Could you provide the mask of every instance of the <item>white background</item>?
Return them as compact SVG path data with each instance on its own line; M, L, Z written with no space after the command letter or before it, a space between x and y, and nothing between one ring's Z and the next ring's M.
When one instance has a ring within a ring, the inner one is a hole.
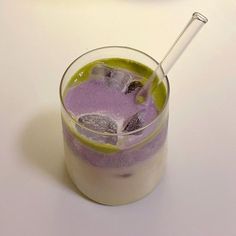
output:
M58 236L67 235L130 236L236 236L236 46L236 0L228 0L102 0L98 1L66 0L0 0L0 109L1 113L0 172L0 236ZM164 179L155 191L144 199L129 205L114 207L99 205L84 198L78 193L68 177L64 167L58 88L61 77L68 64L76 57L88 50L105 45L126 45L142 50L160 60L188 21L194 11L199 11L208 17L209 21L203 28L169 74L171 85L168 168Z

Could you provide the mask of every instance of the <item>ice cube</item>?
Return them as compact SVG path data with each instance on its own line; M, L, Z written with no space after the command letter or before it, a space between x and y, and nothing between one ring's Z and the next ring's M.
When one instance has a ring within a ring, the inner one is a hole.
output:
M142 127L143 127L144 123L143 116L144 118L145 110L142 110L138 112L124 121L123 127L123 131L125 132L129 132L134 131ZM137 135L135 134L140 134L143 132L138 132L133 134Z
M135 80L133 81L131 81L128 86L125 92L125 94L130 93L134 91L138 92L138 91L142 86L143 88L143 84L139 81Z
M106 133L115 134L117 133L117 128L118 128L117 124L114 120L107 116L99 114L84 114L79 117L78 121L81 125L85 127L83 128L78 125L76 125L77 130L82 134L88 137L89 138L100 142L114 144L114 146L117 142L117 136L115 135L111 135L113 136L106 135ZM104 133L104 135L93 132L91 131L96 131L102 133ZM87 128L89 129L84 129Z
M104 79L105 77L109 77L111 73L112 70L113 69L102 64L98 64L92 68L90 77L93 79Z
M132 78L130 74L125 71L121 70L113 69L111 72L109 78L108 76L106 81L108 86L111 87L115 88L123 92L125 91L129 83Z
M107 66L103 64L98 64L91 70L90 79L102 79L105 83L108 86L124 92L125 94L135 90L137 88L142 86L142 84L139 80L142 78L137 75L127 70L119 68L112 68Z

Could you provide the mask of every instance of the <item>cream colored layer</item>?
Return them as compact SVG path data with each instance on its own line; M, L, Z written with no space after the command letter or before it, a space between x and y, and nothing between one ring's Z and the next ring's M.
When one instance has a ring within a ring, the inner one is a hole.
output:
M115 168L96 167L78 157L71 151L66 142L64 143L65 151L65 158L68 171L74 183L79 189L83 193L88 197L93 200L100 203L110 205L118 205L132 202L142 198L153 190L159 182L164 170L166 157L166 144L154 156L129 167Z

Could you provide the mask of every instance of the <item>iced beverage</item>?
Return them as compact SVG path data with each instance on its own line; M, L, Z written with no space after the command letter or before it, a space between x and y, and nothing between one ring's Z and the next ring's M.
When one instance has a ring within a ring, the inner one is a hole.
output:
M124 204L138 200L152 191L159 182L164 170L166 157L166 140L168 124L168 103L169 87L167 78L158 84L158 77L151 89L151 95L145 103L138 103L135 98L137 93L148 79L157 65L156 61L144 53L130 48L114 47L105 47L88 52L77 59L69 66L62 79L60 91L62 106L62 119L66 165L71 178L80 191L89 198L102 204L115 205Z

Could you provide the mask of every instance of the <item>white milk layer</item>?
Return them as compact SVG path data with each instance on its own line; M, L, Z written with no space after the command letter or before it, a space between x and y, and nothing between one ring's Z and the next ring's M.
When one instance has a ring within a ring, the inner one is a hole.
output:
M89 198L100 203L110 205L118 205L132 202L142 198L153 190L159 182L164 171L166 159L167 148L165 143L155 155L142 161L140 161L133 165L128 167L117 168L97 167L92 165L73 153L66 142L64 141L66 165L70 176L74 183L82 193L86 195Z

